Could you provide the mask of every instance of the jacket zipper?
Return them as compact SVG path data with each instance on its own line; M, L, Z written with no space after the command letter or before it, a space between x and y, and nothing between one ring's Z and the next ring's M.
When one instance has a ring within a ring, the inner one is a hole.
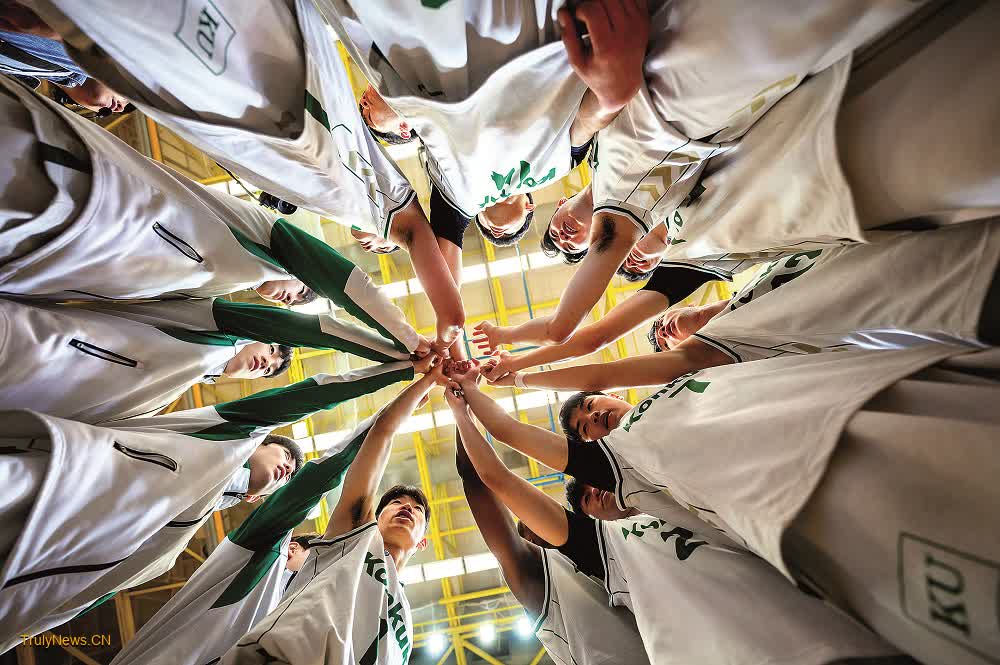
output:
M138 361L91 344L75 338L69 341L70 346L88 355L113 363L134 368L139 367L140 363Z
M178 471L178 463L173 459L160 453L138 450L126 446L115 440L113 447L127 456L137 460L158 465L174 472Z
M198 263L202 263L204 259L194 248L178 236L172 233L164 227L159 222L155 222L152 227L155 233L190 259Z

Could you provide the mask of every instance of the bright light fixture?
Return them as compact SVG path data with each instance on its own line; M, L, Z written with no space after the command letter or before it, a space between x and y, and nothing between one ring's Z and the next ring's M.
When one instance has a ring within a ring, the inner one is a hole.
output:
M425 645L429 653L434 656L438 656L444 652L447 646L447 639L443 633L432 633L426 640Z
M492 643L496 637L496 628L494 623L490 622L480 624L478 632L480 641L486 644Z
M496 569L499 567L496 557L491 552L481 553L482 554L468 555L464 557L465 569L465 573L471 573Z
M428 581L461 575L466 571L461 557L457 557L443 560L424 563L422 566L423 570L424 581Z
M516 629L518 636L525 637L532 635L532 625L527 616L521 616L516 623Z
M416 564L412 564L405 567L399 575L400 581L404 584L413 584L425 581L423 574L422 566Z

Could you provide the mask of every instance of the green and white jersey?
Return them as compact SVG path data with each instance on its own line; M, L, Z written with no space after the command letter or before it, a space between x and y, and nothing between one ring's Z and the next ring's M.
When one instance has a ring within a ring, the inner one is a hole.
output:
M400 170L363 124L347 71L326 23L311 1L275 2L250 13L240 0L223 0L165 4L150 0L130 6L131 12L120 12L114 0L103 0L83 11L78 3L56 0L43 3L42 13L58 12L104 52L98 58L86 47L75 53L93 73L130 99L147 115L191 142L234 173L279 198L329 217L336 222L388 238L395 215L417 197Z
M533 12L529 2L505 2L500 4L455 2L429 7L334 0L338 15L330 21L368 77L395 111L405 117L425 148L425 168L433 184L449 204L469 219L496 202L555 183L573 168L569 131L587 87L574 73L555 30L549 3L538 3ZM415 29L400 33L402 23Z
M679 504L762 557L791 578L781 555L781 536L820 482L846 423L869 398L904 377L948 357L968 352L972 348L931 343L902 350L855 349L836 353L794 355L706 369L677 378L634 407L601 443L613 458L620 494L636 492L636 505L644 507L645 495L666 492Z
M305 519L326 493L339 485L376 418L372 415L337 445L327 450L322 458L308 461L288 483L277 490L216 548L178 593L146 623L112 662L116 665L136 664L149 665L200 665L217 661L246 633L278 605L288 579L285 565L292 530Z
M642 515L612 522L595 521L608 599L612 605L632 610L650 663L722 663L737 665L822 665L842 659L887 656L897 652L867 629L814 597L804 594L758 557L744 551L735 551L655 517Z
M279 605L242 638L221 660L224 665L264 664L278 661L295 665L319 663L362 663L366 665L406 665L412 649L413 630L410 609L393 560L386 552L377 523L373 521L330 540L314 541L306 560Z
M594 208L628 216L644 233L655 224L666 223L677 258L774 258L787 251L864 239L837 159L834 123L852 52L911 13L917 5L903 0L831 3L775 0L737 8L724 1L687 1L670 3L652 15L650 48L645 61L646 85L610 127L600 132L594 153ZM836 64L841 68L799 93L804 79ZM778 109L781 116L760 124Z
M576 569L575 565L564 555L554 550L542 549L544 596L541 612L533 624L533 631L552 659L559 665L645 665L649 663L634 617L630 612L609 605L607 595L597 582Z
M37 299L107 302L118 300L212 297L258 286L264 281L297 278L394 342L399 350L413 350L419 339L397 308L373 286L368 276L327 244L257 206L197 184L144 157L101 128L13 83L0 82L30 111L40 147L51 173L85 168L91 175L91 187L80 214L67 212L70 192L60 190L48 210L17 231L43 236L46 228L67 227L33 251L4 264L0 271L0 294Z
M731 356L737 362L795 354L806 354L850 348L891 349L935 342L982 346L976 335L987 291L1000 259L1000 222L993 221L907 234L880 242L795 254L775 262L742 292L733 297L731 305L694 336Z
M130 419L111 427L97 427L25 411L4 413L10 439L0 451L0 465L26 450L48 452L47 470L40 486L26 489L2 488L19 496L4 496L4 502L15 503L30 495L32 507L18 531L20 535L0 571L0 646L12 646L21 634L38 634L69 619L109 594L141 584L169 570L194 533L216 507L232 477L272 429L413 376L412 363L400 362L357 370L341 376L320 375L286 387L264 391L236 401L163 415ZM81 507L78 496L88 497Z
M52 415L93 424L107 424L120 419L155 414L197 382L214 379L241 348L252 340L318 348L334 348L380 362L390 362L408 358L406 353L396 350L390 341L375 333L326 316L305 315L280 308L209 299L149 303L120 307L98 306L90 308L37 304L0 299L0 337L6 340L0 348L0 409L30 408Z

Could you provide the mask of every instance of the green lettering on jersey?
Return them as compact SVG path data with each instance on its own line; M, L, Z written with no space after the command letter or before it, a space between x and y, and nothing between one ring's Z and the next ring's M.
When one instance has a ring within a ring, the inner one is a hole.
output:
M629 413L628 421L622 425L622 429L627 432L657 400L665 394L670 393L667 398L672 398L685 389L701 394L708 388L710 382L696 380L692 378L700 372L700 370L679 377L667 384L661 389L643 401ZM671 392L679 384L681 385Z
M384 560L373 556L370 552L366 552L364 565L366 573L384 586L388 587Z
M555 178L557 173L553 166L543 177L537 178L531 175L531 163L520 159L519 167L510 169L506 174L492 172L491 179L498 192L496 196L486 195L479 208L485 208L516 194L518 190L524 187L533 189Z
M706 541L694 540L694 533L689 530L679 527L673 527L663 520L654 520L647 522L633 522L629 528L622 527L623 539L627 541L630 535L641 538L649 531L657 531L664 542L668 542L671 538L675 538L675 553L678 561L686 561L698 547L707 544ZM668 532L665 527L671 527Z

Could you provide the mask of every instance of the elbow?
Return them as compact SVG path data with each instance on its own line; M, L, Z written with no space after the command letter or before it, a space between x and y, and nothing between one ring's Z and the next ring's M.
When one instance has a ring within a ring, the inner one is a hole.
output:
M548 344L561 344L566 342L572 335L575 330L575 326L558 320L553 320L547 327L545 333L545 342Z

